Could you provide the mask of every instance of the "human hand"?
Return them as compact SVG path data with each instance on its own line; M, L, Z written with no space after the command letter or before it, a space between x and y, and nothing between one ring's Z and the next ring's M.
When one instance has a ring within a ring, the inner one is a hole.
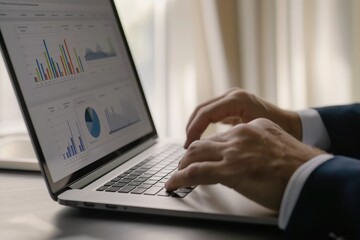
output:
M211 122L212 123L221 122L235 125L239 123L246 123L258 118L266 118L276 123L287 132L300 141L302 137L302 129L300 117L296 112L290 111L286 111L274 105L263 100L256 96L238 88L234 88L221 96L208 101L198 106L192 114L186 128L187 138L184 147L188 148L191 143L196 140L199 140L202 134Z
M237 125L228 131L204 140L199 140L192 143L179 164L178 172L174 173L165 186L167 190L172 191L182 187L205 184L213 184L220 183L237 191L252 200L264 206L274 210L279 210L282 197L286 186L291 176L300 165L318 155L322 154L322 151L302 143L283 130L280 126L266 119L257 119L245 124L241 124Z

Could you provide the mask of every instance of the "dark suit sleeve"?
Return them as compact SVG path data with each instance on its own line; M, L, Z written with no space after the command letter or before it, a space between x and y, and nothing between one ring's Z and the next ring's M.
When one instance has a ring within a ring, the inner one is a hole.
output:
M335 106L320 108L316 108L320 115L328 132L330 139L331 145L330 149L325 149L330 153L337 155L343 155L355 158L360 159L360 104L353 104L351 105Z
M285 231L286 239L333 239L328 237L330 232L338 236L342 236L348 239L360 239L360 161L356 159L340 156L335 156L334 158L327 161L314 170L307 180L303 187Z

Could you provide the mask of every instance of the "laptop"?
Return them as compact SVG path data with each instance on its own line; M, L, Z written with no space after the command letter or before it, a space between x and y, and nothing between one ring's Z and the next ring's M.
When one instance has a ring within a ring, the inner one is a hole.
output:
M117 11L114 1L108 0L0 0L0 39L2 51L39 163L51 197L60 204L73 207L206 219L274 225L278 222L276 213L263 207L222 185L193 186L169 193L163 188L166 181L177 168L178 161L185 152L176 141L160 140L157 134Z

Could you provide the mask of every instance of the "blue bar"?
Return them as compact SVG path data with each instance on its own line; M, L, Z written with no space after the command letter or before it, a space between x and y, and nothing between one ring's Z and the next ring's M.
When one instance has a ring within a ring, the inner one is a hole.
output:
M49 54L47 46L45 40L43 40L44 45L45 47L49 62L50 62L50 65L52 69L48 69L51 70L52 70L52 71L55 77L56 75L56 74L54 70L55 70L53 64L52 59Z
M78 57L81 67L83 73L84 72L84 68L83 67L82 62L79 56Z
M86 150L85 149L84 143L82 139L80 130L77 121L76 123L79 135L79 141L82 148L82 151Z
M45 80L46 80L46 76L45 78L46 75L43 67L43 64L41 64L41 69L43 72Z
M75 152L72 144L70 142L70 145L69 145L72 155L75 155Z
M71 137L72 146L73 146L75 154L77 154L77 151L75 143L73 137Z
M53 58L51 58L51 64L53 69L54 75L55 77L59 77L59 76L54 63Z
M67 154L69 158L71 155L71 153L69 147L67 147Z
M79 140L81 148L81 152L83 152L84 151L84 147L81 136L79 136Z
M71 155L74 156L75 154L74 150L72 145L69 145L71 151Z
M62 76L62 74L58 63L56 63L59 73L60 76Z
M76 155L76 150L74 145L71 145L71 148L73 152L73 155Z
M50 60L51 67L55 77L58 77L57 71L55 67L55 65L52 57Z
M41 78L41 80L44 81L44 79L39 63L37 59L36 60L37 65Z
M67 158L69 158L69 153L66 153Z

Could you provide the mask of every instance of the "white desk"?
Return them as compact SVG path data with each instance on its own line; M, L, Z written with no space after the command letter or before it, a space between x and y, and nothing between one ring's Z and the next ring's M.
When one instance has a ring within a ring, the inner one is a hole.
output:
M88 239L92 240L99 239L124 239L135 240L139 239L170 240L184 239L189 240L199 240L204 239L208 240L245 239L282 239L282 232L275 227L255 226L244 224L239 224L199 220L144 215L125 213L127 214L95 210L76 209L62 206L53 201L50 197L40 173L34 172L32 173L0 170L0 240L28 240L56 239L77 240Z

